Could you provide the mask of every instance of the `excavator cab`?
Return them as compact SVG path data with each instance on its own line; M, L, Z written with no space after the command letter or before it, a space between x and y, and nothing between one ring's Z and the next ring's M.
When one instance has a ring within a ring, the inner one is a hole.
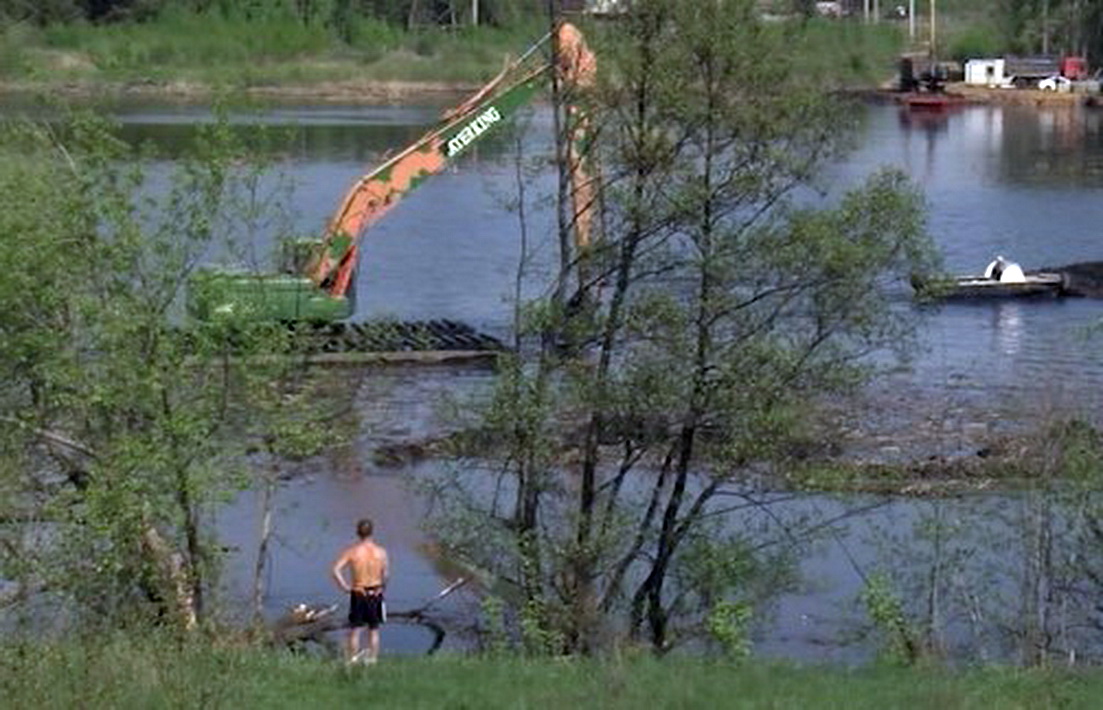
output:
M351 285L344 295L334 296L321 289L307 276L289 273L259 274L221 269L199 270L189 284L187 309L190 315L201 320L212 320L225 317L297 322L333 322L349 318L355 312L355 288Z
M277 248L277 272L270 274L253 274L222 269L200 269L190 283L188 310L194 316L204 321L229 316L261 320L328 322L346 319L355 311L355 289L353 283L342 297L333 297L320 288L305 274L321 245L320 239L284 239Z

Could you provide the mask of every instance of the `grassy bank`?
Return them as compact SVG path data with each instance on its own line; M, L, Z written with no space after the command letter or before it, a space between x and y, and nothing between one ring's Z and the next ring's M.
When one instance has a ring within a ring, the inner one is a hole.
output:
M120 640L56 645L4 646L0 652L0 696L10 708L67 707L102 708L157 707L350 707L360 703L375 708L713 707L826 708L992 708L1096 707L1103 685L1103 675L1095 671L1030 671L991 667L958 672L932 669L803 667L756 662L738 666L711 660L680 658L657 661L647 657L617 661L484 659L449 656L433 658L385 658L377 667L346 670L337 663L255 649Z
M324 24L306 24L285 15L250 17L176 11L166 13L155 21L94 25L82 22L56 24L40 28L24 24L7 25L0 37L0 78L10 82L44 83L92 81L105 82L175 82L242 86L359 80L476 82L488 78L501 68L504 55L521 51L543 30L536 22L505 29L490 28L426 29L409 32L369 18L359 18L348 38L337 38Z
M84 22L58 23L41 27L26 23L0 24L0 87L28 90L66 88L76 93L107 86L196 95L225 86L239 88L286 87L293 96L301 87L319 87L317 94L353 99L365 85L384 83L477 85L499 72L507 55L517 56L546 30L544 20L534 19L507 27L419 28L411 31L368 17L356 17L340 37L324 23L306 23L280 12L251 17L167 10L152 21L95 25ZM793 45L810 77L853 86L876 84L889 74L902 37L896 28L814 20L800 27L800 40ZM595 37L603 30L596 26L589 28ZM763 59L763 70L769 71L769 59Z

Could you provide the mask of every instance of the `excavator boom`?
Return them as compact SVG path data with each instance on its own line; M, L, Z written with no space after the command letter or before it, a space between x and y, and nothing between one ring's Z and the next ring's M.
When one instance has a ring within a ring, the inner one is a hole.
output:
M329 225L318 256L308 267L308 276L319 286L339 298L347 292L358 261L357 247L360 238L368 226L377 221L429 176L439 173L494 127L510 118L540 90L548 67L539 67L508 87L448 118L397 155L357 181L347 193Z

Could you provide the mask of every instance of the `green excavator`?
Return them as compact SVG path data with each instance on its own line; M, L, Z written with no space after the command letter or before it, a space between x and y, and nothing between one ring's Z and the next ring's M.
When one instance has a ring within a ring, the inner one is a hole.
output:
M355 274L358 263L358 244L366 230L427 178L438 173L457 160L477 142L531 101L553 70L567 87L585 87L593 82L597 63L576 26L564 22L533 46L486 85L443 116L439 123L395 156L359 179L348 191L320 239L288 243L281 248L279 274L258 274L214 268L201 269L194 277L189 290L189 314L204 321L231 314L237 317L320 324L333 323L349 318L355 311ZM578 149L577 136L586 129L575 110L568 141L576 242L582 249L589 245L593 188ZM549 61L538 51L552 39L556 41L556 60Z

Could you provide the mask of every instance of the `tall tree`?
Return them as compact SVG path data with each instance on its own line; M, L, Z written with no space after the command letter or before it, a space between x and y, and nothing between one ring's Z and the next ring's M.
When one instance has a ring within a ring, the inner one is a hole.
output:
M923 199L900 173L880 172L832 206L813 210L797 199L845 145L853 116L798 72L799 29L760 26L755 3L733 0L686 4L636 2L630 16L609 29L597 57L606 80L589 111L600 128L592 138L604 171L605 238L592 256L595 278L579 280L572 302L594 304L575 313L538 304L530 309L540 327L557 328L580 347L508 367L480 425L499 445L490 461L494 496L473 494L470 476L447 480L441 489L441 512L452 550L499 581L496 588L517 604L527 630L571 650L595 650L617 631L644 638L660 650L720 619L735 624L771 585L756 585L747 571L771 569L734 512L758 509L754 483L766 472L778 474L821 394L845 390L862 379L861 357L875 350L907 351L908 316L889 305L891 285L936 263L923 226ZM485 437L472 468L488 466ZM464 533L473 518L481 535Z

